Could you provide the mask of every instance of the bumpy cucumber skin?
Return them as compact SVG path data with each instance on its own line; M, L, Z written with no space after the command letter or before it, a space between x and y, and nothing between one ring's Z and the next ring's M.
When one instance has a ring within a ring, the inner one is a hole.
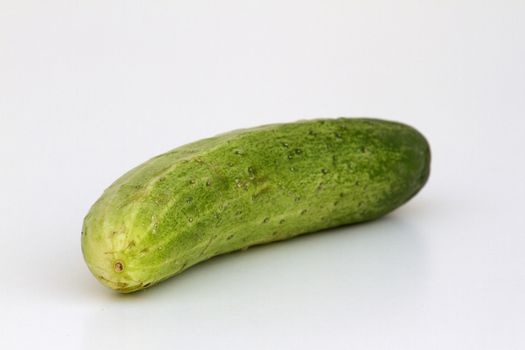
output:
M211 257L256 245L290 238L302 234L337 226L375 219L397 208L416 194L426 183L430 170L430 148L425 138L412 127L395 122L361 118L339 118L270 125L234 131L183 146L156 157L129 171L110 186L92 207L84 220L81 238L84 258L91 272L104 284L120 292L131 292L149 287Z

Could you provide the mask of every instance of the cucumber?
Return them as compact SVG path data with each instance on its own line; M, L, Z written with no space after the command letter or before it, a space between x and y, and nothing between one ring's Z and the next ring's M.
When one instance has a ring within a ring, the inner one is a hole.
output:
M293 123L268 125L234 131L185 145L153 158L123 175L109 187L91 208L84 220L81 238L83 256L90 270L99 281L113 289L125 293L144 289L181 272L194 265L218 255L333 227L375 219L392 211L414 196L426 184L430 169L430 148L425 138L412 127L392 121L361 118L339 118L301 121Z

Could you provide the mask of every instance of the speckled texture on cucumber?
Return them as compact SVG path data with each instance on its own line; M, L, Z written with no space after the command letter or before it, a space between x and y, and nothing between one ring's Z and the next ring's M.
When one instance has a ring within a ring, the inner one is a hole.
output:
M375 219L397 208L416 194L427 181L430 169L430 148L425 138L412 127L395 122L360 118L338 118L269 125L234 131L183 146L156 157L129 171L110 186L93 206L85 218L82 233L82 251L89 269L102 283L120 292L130 292L146 288L214 256L327 228Z

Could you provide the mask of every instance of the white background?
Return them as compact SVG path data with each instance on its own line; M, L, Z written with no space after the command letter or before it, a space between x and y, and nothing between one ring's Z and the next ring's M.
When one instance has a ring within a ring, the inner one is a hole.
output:
M275 0L169 1L48 1L0 0L0 269L0 348L5 349L398 349L525 349L525 156L525 1L304 1ZM433 149L432 175L425 189L407 205L376 222L333 230L214 259L145 292L121 296L100 285L87 270L79 250L82 218L105 187L125 171L151 157L185 143L232 129L301 119L339 116L370 116L398 120L413 125L426 135Z

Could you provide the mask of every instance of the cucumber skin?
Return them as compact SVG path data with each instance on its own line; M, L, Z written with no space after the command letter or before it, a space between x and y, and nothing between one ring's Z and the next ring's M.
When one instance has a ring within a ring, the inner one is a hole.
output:
M98 280L113 289L125 293L144 289L214 256L327 228L375 219L397 208L416 194L426 184L430 171L430 148L425 138L412 127L392 121L361 118L339 118L303 121L238 130L188 144L153 158L123 175L109 187L92 207L85 218L81 235L82 251L88 267Z

